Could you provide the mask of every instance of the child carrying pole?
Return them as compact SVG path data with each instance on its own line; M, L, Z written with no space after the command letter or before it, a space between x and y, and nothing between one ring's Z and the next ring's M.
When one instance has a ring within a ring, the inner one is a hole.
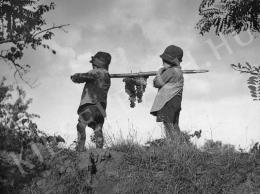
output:
M156 96L150 112L153 115L157 117L156 122L163 122L165 130L166 139L173 141L176 135L180 134L179 122L179 118L181 109L182 96L184 83L184 79L180 64L182 61L183 54L183 50L178 46L170 45L165 49L164 53L160 55L163 63L163 67L159 69L156 76L153 81L154 87L158 88L158 92Z
M109 65L111 61L111 54L104 52L99 52L94 55L91 61L93 69L86 73L77 73L71 76L72 81L76 83L85 83L81 98L81 101L77 112L79 116L77 125L78 139L76 150L83 151L85 148L86 135L85 131L86 125L94 130L94 137L97 148L103 148L104 143L104 139L102 129L104 123L104 119L106 116L107 96L111 83L110 76L108 71Z

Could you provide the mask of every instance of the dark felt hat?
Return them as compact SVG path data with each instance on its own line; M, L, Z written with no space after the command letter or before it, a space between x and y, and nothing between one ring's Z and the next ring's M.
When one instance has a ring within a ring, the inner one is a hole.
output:
M111 61L111 55L109 53L100 51L98 52L93 56L92 57L91 61L90 62L99 67L102 68L108 69L109 65Z
M172 63L174 63L174 60L177 58L181 63L183 55L183 51L180 47L173 45L171 45L169 46L164 50L163 54L160 55L161 58L167 62Z

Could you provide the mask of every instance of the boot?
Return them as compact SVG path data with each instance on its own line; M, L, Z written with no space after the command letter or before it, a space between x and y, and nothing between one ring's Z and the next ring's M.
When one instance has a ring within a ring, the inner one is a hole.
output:
M104 139L102 129L102 125L98 125L95 127L94 134L95 138L96 148L98 148L102 149L104 145Z
M82 151L86 150L85 146L86 136L85 129L79 122L77 125L77 132L78 136L76 150L81 152Z
M168 141L169 142L174 140L174 136L173 132L174 128L173 129L173 124L164 122L164 128L167 142Z

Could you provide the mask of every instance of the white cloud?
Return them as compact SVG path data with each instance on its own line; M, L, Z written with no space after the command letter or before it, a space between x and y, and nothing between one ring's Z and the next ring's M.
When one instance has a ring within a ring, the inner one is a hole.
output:
M185 86L184 90L186 95L190 98L195 97L191 95L193 95L197 96L199 98L200 95L202 98L206 95L210 95L210 91L211 92L213 87L215 87L206 79L200 78L199 76L195 76L191 74L192 75L189 75L185 76ZM186 78L188 77L189 79ZM192 96L189 96L190 95Z
M84 72L84 71L86 72L92 68L92 67L89 61L91 60L91 56L93 56L93 54L89 52L88 52L78 55L74 58L69 61L70 71L73 75L73 73Z
M46 52L39 51L36 55L29 53L24 60L33 66L30 76L37 77L41 83L40 87L30 92L30 96L34 98L32 109L43 117L39 121L40 125L44 130L48 128L63 133L76 134L75 125L77 121L76 111L82 90L83 84L73 84L68 77L75 72L87 72L91 67L89 61L91 56L100 50L111 52L112 58L110 73L116 73L146 71L156 70L162 65L159 56L169 44L180 45L184 50L183 69L190 69L209 68L210 73L194 75L185 75L185 86L183 98L183 110L181 114L181 126L186 130L201 129L206 130L204 138L210 138L212 129L213 137L238 144L242 141L246 126L248 139L259 137L258 127L259 109L257 103L252 104L246 84L246 76L242 76L232 70L228 64L247 60L257 65L260 56L255 53L259 48L259 39L245 47L239 46L232 38L228 39L233 51L231 55L227 53L225 49L220 49L222 59L218 61L205 41L208 37L218 41L214 36L200 37L194 27L198 17L198 6L200 1L181 0L177 1L152 0L136 0L122 1L118 0L104 1L98 0L94 1L86 0L58 0L55 12L49 19L62 23L68 23L72 24L67 29L68 33L59 32L51 44L58 54L54 56ZM129 130L128 119L138 128L138 135L144 139L151 134L155 137L160 137L161 130L149 112L151 106L157 90L152 87L152 77L148 81L149 85L144 95L144 102L134 109L130 109L127 95L124 91L123 79L113 79L108 98L108 120L105 127L107 131L121 128L126 135ZM1 74L8 70L1 66ZM108 125L110 121L110 129Z
M76 28L72 26L68 27L65 29L69 32L67 33L63 33L63 35L61 32L59 35L61 41L62 39L64 44L73 48L76 47L79 42L82 41L82 33L80 29L78 28ZM61 33L62 35L61 37Z

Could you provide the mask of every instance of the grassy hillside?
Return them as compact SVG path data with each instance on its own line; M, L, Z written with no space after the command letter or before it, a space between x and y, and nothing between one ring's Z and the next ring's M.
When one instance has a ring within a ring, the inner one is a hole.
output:
M171 143L167 143L163 139L151 142L146 146L139 145L130 141L123 141L116 143L104 150L90 149L85 152L79 153L68 149L64 149L52 159L47 170L40 176L36 178L24 189L24 193L116 193L120 194L145 193L176 193L185 194L189 193L196 194L220 194L222 193L239 194L260 193L260 158L259 147L255 147L250 153L239 152L229 145L223 145L219 142L209 141L201 148L199 149L189 142L187 138L180 137Z

